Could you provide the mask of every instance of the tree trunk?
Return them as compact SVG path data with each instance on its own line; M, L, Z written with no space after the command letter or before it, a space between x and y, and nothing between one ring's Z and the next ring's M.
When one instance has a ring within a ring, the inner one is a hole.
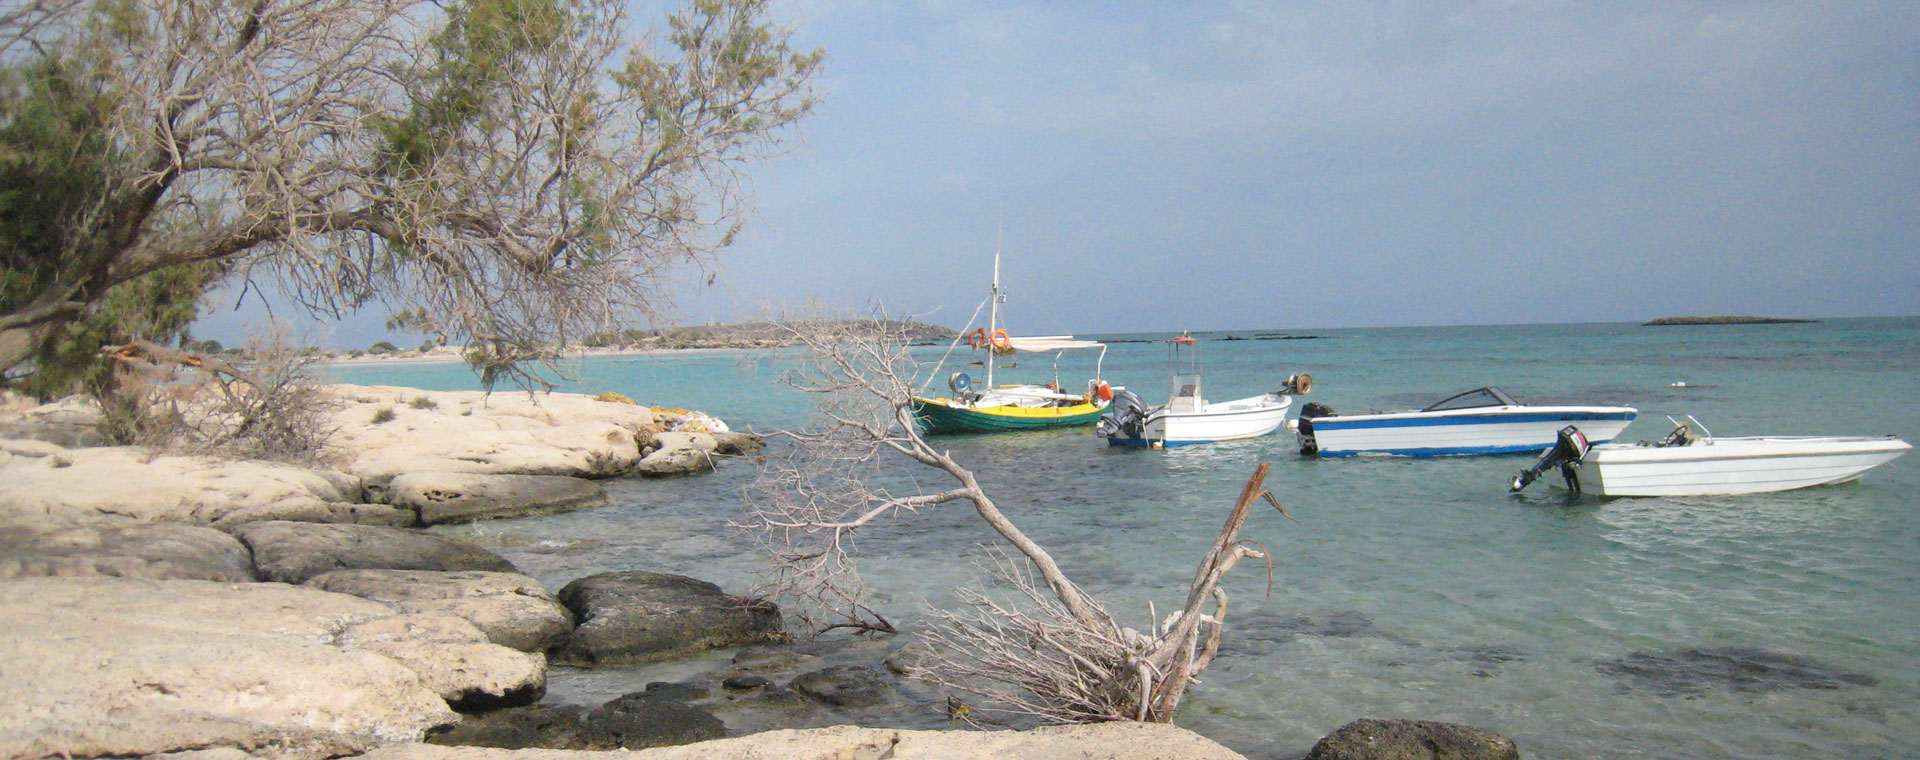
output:
M38 322L20 327L8 329L0 329L0 374L6 373L33 356L44 343L53 338L66 323L65 318Z

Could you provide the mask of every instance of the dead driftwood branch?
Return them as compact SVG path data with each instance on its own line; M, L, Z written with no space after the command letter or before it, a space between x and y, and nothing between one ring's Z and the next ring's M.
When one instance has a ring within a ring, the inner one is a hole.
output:
M1287 515L1263 485L1269 466L1262 463L1248 480L1220 532L1197 568L1182 607L1142 632L1125 626L1069 578L1050 553L1017 526L969 469L922 438L912 417L910 395L920 368L906 351L906 340L888 332L884 318L855 332L817 319L792 328L795 341L809 348L812 361L784 378L798 390L818 394L821 424L814 430L782 434L792 444L768 459L751 491L751 509L734 526L755 535L771 560L762 593L783 598L815 630L893 628L867 605L854 551L860 529L884 517L899 517L949 504L966 503L996 538L983 567L1001 590L995 594L961 588L962 610L931 610L925 636L933 654L910 674L955 692L971 694L984 702L964 713L1005 711L1057 723L1123 720L1167 722L1187 689L1218 654L1230 599L1220 583L1243 558L1266 560L1271 585L1271 559L1264 549L1239 537L1254 504L1264 499ZM946 475L946 488L931 489L885 464L896 455ZM897 494L887 486L904 481L910 492Z

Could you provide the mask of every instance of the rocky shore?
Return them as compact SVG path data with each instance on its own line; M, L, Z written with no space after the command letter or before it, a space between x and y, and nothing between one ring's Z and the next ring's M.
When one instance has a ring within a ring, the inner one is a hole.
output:
M168 756L226 760L248 758L591 758L598 751L645 750L625 758L1236 758L1241 756L1196 734L1168 725L1118 724L995 732L951 731L939 696L898 675L912 650L888 639L827 645L787 642L777 606L684 574L689 568L645 567L589 575L551 591L491 551L421 529L429 526L590 508L605 503L604 479L696 476L759 449L762 441L700 413L571 394L434 392L388 387L332 386L334 446L329 465L317 467L160 454L140 448L98 446L94 413L81 402L35 405L11 398L0 409L0 616L0 754L4 758ZM1401 721L1351 725L1315 748L1315 758L1422 757L1432 747L1450 748L1446 757L1518 757L1509 741L1471 729ZM680 681L657 683L597 706L544 703L548 667L619 668L715 651L735 652L721 663Z

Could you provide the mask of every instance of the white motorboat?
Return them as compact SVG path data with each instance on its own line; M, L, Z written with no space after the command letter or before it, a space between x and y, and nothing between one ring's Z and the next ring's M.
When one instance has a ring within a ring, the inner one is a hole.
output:
M1167 404L1147 407L1131 391L1119 390L1107 414L1103 415L1096 427L1096 434L1106 438L1111 446L1161 448L1260 437L1273 432L1285 423L1285 416L1292 403L1291 394L1309 392L1312 378L1304 374L1290 376L1284 389L1231 401L1211 403L1204 400L1196 340L1184 335L1169 341L1172 383L1172 391ZM1190 350L1190 359L1181 358L1182 348Z
M1308 404L1303 408L1297 427L1302 455L1347 456L1363 454L1425 456L1536 452L1554 444L1556 431L1569 424L1576 424L1594 441L1610 440L1620 434L1637 415L1633 407L1603 406L1526 405L1519 402L1497 387L1484 387L1451 396L1420 410L1338 414L1321 404Z
M1681 423L1663 441L1587 445L1577 427L1571 426L1561 431L1555 446L1537 464L1510 482L1512 490L1518 491L1546 470L1558 466L1569 490L1605 496L1686 496L1764 493L1835 484L1857 479L1869 470L1896 459L1912 447L1895 436L1767 436L1715 437L1710 434L1696 435L1690 425Z

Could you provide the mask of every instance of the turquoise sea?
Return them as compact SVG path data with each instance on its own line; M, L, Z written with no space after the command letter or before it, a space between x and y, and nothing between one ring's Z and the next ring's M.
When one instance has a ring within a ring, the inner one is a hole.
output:
M1843 486L1755 496L1599 500L1535 485L1515 496L1505 483L1533 457L1301 459L1287 430L1263 439L1162 451L1111 449L1083 430L941 439L1063 567L1129 624L1144 628L1148 601L1173 608L1240 487L1259 461L1274 464L1267 483L1300 523L1257 512L1244 534L1275 553L1272 594L1257 563L1236 570L1224 653L1189 695L1176 722L1255 757L1298 757L1319 737L1360 716L1462 721L1509 735L1533 758L1897 758L1920 754L1920 456L1908 456ZM1413 407L1480 385L1499 385L1524 401L1626 404L1641 409L1625 440L1658 438L1670 427L1663 415L1693 415L1718 434L1892 434L1920 442L1920 317L1775 325L1674 327L1604 324L1310 330L1237 329L1200 338L1290 333L1319 339L1210 341L1203 345L1209 398L1224 400L1275 388L1289 372L1310 371L1317 381L1309 399L1343 411ZM613 483L614 503L596 510L451 528L486 542L553 588L588 573L634 568L686 572L736 590L751 586L758 557L727 529L753 467L739 460L704 478ZM773 382L792 352L715 351L584 359L564 390L620 392L645 403L702 409L743 430L803 426L808 401ZM963 506L878 529L861 544L879 610L910 625L926 604L952 604L952 588L973 578L974 545L986 537ZM459 390L478 386L459 364L369 364L330 369L334 381ZM1123 342L1106 356L1105 375L1154 403L1167 393L1163 345ZM574 674L555 672L552 699L606 699L662 677L656 672Z

